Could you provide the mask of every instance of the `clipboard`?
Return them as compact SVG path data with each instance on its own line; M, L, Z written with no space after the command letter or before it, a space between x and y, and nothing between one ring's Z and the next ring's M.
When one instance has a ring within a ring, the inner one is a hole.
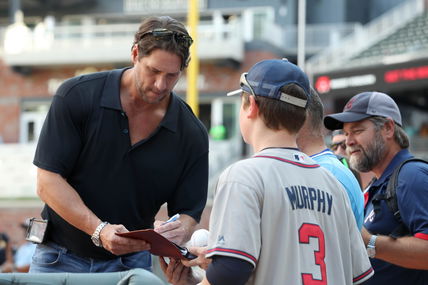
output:
M124 233L116 233L116 235L123 237L138 239L146 241L151 244L151 249L149 250L153 255L173 258L176 259L181 259L188 260L193 259L197 257L189 252L187 248L178 245L170 241L161 235L156 232L152 229L145 229L143 230L137 230Z

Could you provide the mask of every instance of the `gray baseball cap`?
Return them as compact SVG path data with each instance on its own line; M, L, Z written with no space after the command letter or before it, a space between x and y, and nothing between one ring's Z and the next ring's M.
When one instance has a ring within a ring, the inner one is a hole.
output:
M325 127L330 130L343 129L343 123L355 122L374 116L379 116L389 118L391 118L397 125L402 126L402 121L400 112L398 107L394 100L389 95L378 92L363 92L352 97L345 106L343 112L325 116L324 121Z

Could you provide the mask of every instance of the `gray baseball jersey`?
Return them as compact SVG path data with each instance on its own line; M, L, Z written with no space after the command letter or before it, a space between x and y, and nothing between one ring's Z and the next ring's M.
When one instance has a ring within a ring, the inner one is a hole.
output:
M291 285L326 284L333 285L358 284L364 282L374 274L360 233L357 227L346 193L339 182L326 170L320 167L310 158L296 149L268 148L256 154L251 158L240 161L227 168L219 178L210 219L210 234L207 257L219 255L243 259L254 265L255 269L247 284L286 284Z

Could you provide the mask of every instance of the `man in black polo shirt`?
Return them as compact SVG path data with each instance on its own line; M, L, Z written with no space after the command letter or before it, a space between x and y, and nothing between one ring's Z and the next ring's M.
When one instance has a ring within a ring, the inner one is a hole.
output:
M180 214L179 220L159 226L155 229L175 243L182 244L187 241L200 217L206 202L208 175L208 136L205 128L192 112L189 106L171 91L189 60L189 50L192 40L183 25L169 16L148 18L141 25L135 37L131 53L132 67L80 76L67 80L58 90L54 98L41 133L35 156L34 163L38 168L37 193L46 204L41 215L50 222L46 240L37 247L29 272L97 272L120 271L137 267L150 269L151 263L148 244L143 241L120 237L116 233L145 228L153 228L154 218L163 203L168 203L168 215Z

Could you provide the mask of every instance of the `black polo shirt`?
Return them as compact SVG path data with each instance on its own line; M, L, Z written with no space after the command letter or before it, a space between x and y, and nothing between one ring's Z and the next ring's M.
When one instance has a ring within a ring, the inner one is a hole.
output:
M87 207L93 211L101 220L114 224L122 224L129 230L152 228L155 216L163 203L167 202L169 214L179 213L189 215L199 221L206 202L208 178L208 137L205 127L194 115L188 105L173 93L165 116L156 130L147 138L131 146L128 128L128 119L120 104L120 80L125 68L75 77L63 83L54 97L40 136L34 160L36 166L62 175L81 197ZM90 236L67 223L46 204L41 215L50 221L50 230L48 238L81 256L103 259L115 257L102 248L98 248L92 243Z

